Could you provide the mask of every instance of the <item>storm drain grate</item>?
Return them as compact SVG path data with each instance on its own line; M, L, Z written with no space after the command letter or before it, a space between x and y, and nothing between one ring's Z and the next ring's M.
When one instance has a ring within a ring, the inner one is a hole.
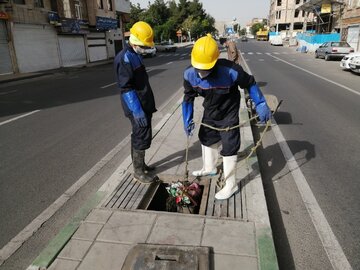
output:
M119 185L109 198L103 205L103 207L117 209L137 209L143 198L147 192L149 188L153 189L154 184L151 185L143 184L133 179L133 176L129 173L127 173L122 180Z
M148 244L138 244L129 251L121 270L210 270L210 247L182 246L160 245Z

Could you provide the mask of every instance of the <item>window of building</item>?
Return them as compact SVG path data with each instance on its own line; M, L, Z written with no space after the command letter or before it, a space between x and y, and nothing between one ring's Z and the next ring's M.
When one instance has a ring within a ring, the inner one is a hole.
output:
M296 9L295 12L294 17L297 18L299 17L299 10Z
M296 5L300 4L300 0L296 0Z
M112 4L112 0L107 0L107 2L108 10L111 11L113 10Z
M70 1L68 0L63 0L63 7L64 17L67 18L71 18L71 17Z
M44 6L43 0L34 0L34 7L36 7L43 8Z
M82 9L80 1L74 1L75 13L76 20L77 19L82 19Z
M282 0L277 0L277 6L281 6L282 4Z
M281 17L281 11L277 11L276 14L276 19L280 19Z
M13 3L16 4L20 4L24 5L25 4L25 0L13 0Z
M104 8L103 5L103 0L97 0L98 9L103 9Z
M302 10L302 17L305 17L305 12L306 11Z

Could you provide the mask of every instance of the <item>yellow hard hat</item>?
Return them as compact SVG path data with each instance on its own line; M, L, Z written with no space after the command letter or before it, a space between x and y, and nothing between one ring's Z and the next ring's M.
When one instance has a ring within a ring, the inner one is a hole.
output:
M130 32L133 37L130 36L130 42L135 45L151 47L154 47L154 43L153 39L154 35L153 30L149 24L145 22L141 21L140 21L138 22L137 22L131 27Z
M192 50L191 57L191 65L197 69L205 70L208 70L214 67L219 56L220 52L217 44L210 34L207 34L207 35L201 38L196 41Z

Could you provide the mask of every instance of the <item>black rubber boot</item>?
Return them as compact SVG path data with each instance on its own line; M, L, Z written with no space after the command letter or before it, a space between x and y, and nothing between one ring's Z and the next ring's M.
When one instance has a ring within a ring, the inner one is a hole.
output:
M150 184L158 180L158 176L152 176L144 172L144 164L145 150L140 150L132 149L132 156L134 172L134 178L138 181L145 184Z
M145 161L145 157L144 156L143 169L145 173L146 173L150 171L154 171L156 167L154 166L150 166L146 165ZM131 155L133 161L133 153L134 149L132 147L131 150Z

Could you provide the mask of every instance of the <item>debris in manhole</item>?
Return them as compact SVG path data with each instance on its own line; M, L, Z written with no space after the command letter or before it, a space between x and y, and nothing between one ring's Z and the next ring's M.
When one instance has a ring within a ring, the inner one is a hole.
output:
M190 213L193 214L195 213L195 209L200 203L202 190L199 184L195 182L183 181L179 181L174 183L170 183L166 188L169 195L166 201L166 210L170 212Z

